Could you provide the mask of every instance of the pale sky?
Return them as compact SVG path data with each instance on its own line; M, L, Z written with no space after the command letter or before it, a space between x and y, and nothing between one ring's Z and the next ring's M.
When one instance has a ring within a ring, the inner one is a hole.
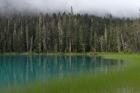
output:
M0 13L5 13L10 11L10 12L14 10L19 12L23 12L27 11L29 12L33 12L37 11L45 13L52 12L50 13L57 12L70 11L70 7L72 6L74 11L74 13L84 13L100 15L104 15L110 13L114 16L121 17L139 17L140 15L139 9L140 7L140 0L0 0Z

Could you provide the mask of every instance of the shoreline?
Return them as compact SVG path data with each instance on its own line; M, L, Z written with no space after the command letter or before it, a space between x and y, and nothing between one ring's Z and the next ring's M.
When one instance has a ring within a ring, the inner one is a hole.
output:
M99 55L105 55L118 54L122 55L123 54L140 54L140 53L136 52L137 53L133 52L132 53L126 52L52 52L44 53L46 52L42 53L30 52L20 52L22 53L16 52L6 52L4 53L0 53L0 55L94 55L92 56Z
M43 55L54 56L52 55L57 56L61 55L68 56L95 56L98 54L96 53L90 52L80 53L76 52L78 53L74 52L68 53L58 52L54 53L56 52L48 53L39 53L31 52L33 53L27 52L23 53L13 52L14 53L11 52L7 53L9 52L5 53L0 53L0 55Z

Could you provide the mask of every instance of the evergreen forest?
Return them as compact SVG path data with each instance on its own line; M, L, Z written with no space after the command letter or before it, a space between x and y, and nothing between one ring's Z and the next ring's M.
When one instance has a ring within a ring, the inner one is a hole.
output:
M57 13L53 14L48 14L28 15L24 15L16 14L8 17L0 16L0 52L2 53L17 52L21 53L26 52L44 53L55 52L140 52L140 19L115 18L110 15L109 15L105 17L100 17L92 15L85 14L83 15L79 14L67 13Z

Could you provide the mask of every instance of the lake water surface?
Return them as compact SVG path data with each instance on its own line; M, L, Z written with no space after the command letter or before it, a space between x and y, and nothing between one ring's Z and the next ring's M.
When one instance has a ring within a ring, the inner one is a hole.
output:
M114 68L117 70L121 69L124 63L123 61L118 60L114 60L104 59L100 57L96 57L80 56L28 56L18 55L10 56L5 55L7 56L0 56L0 86L4 86L15 85L24 84L33 83L37 81L46 81L52 79L62 79L66 77L82 75L89 73L95 75L101 72L102 72L106 73Z

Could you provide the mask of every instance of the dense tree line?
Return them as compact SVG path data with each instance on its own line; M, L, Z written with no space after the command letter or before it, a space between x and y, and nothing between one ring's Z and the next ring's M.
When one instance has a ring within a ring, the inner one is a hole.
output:
M87 52L91 51L96 52L94 51L103 52L136 52L140 51L140 20L138 19L132 20L128 19L124 19L114 18L110 16L104 17L99 17L91 15L86 15L88 14L83 15L77 14L75 15L71 13L70 14L62 13L64 14L59 13L58 14L54 14L48 15L50 14L29 15L13 15L9 17L0 17L0 52L38 52L36 53L42 52L46 52L44 53L51 52Z

